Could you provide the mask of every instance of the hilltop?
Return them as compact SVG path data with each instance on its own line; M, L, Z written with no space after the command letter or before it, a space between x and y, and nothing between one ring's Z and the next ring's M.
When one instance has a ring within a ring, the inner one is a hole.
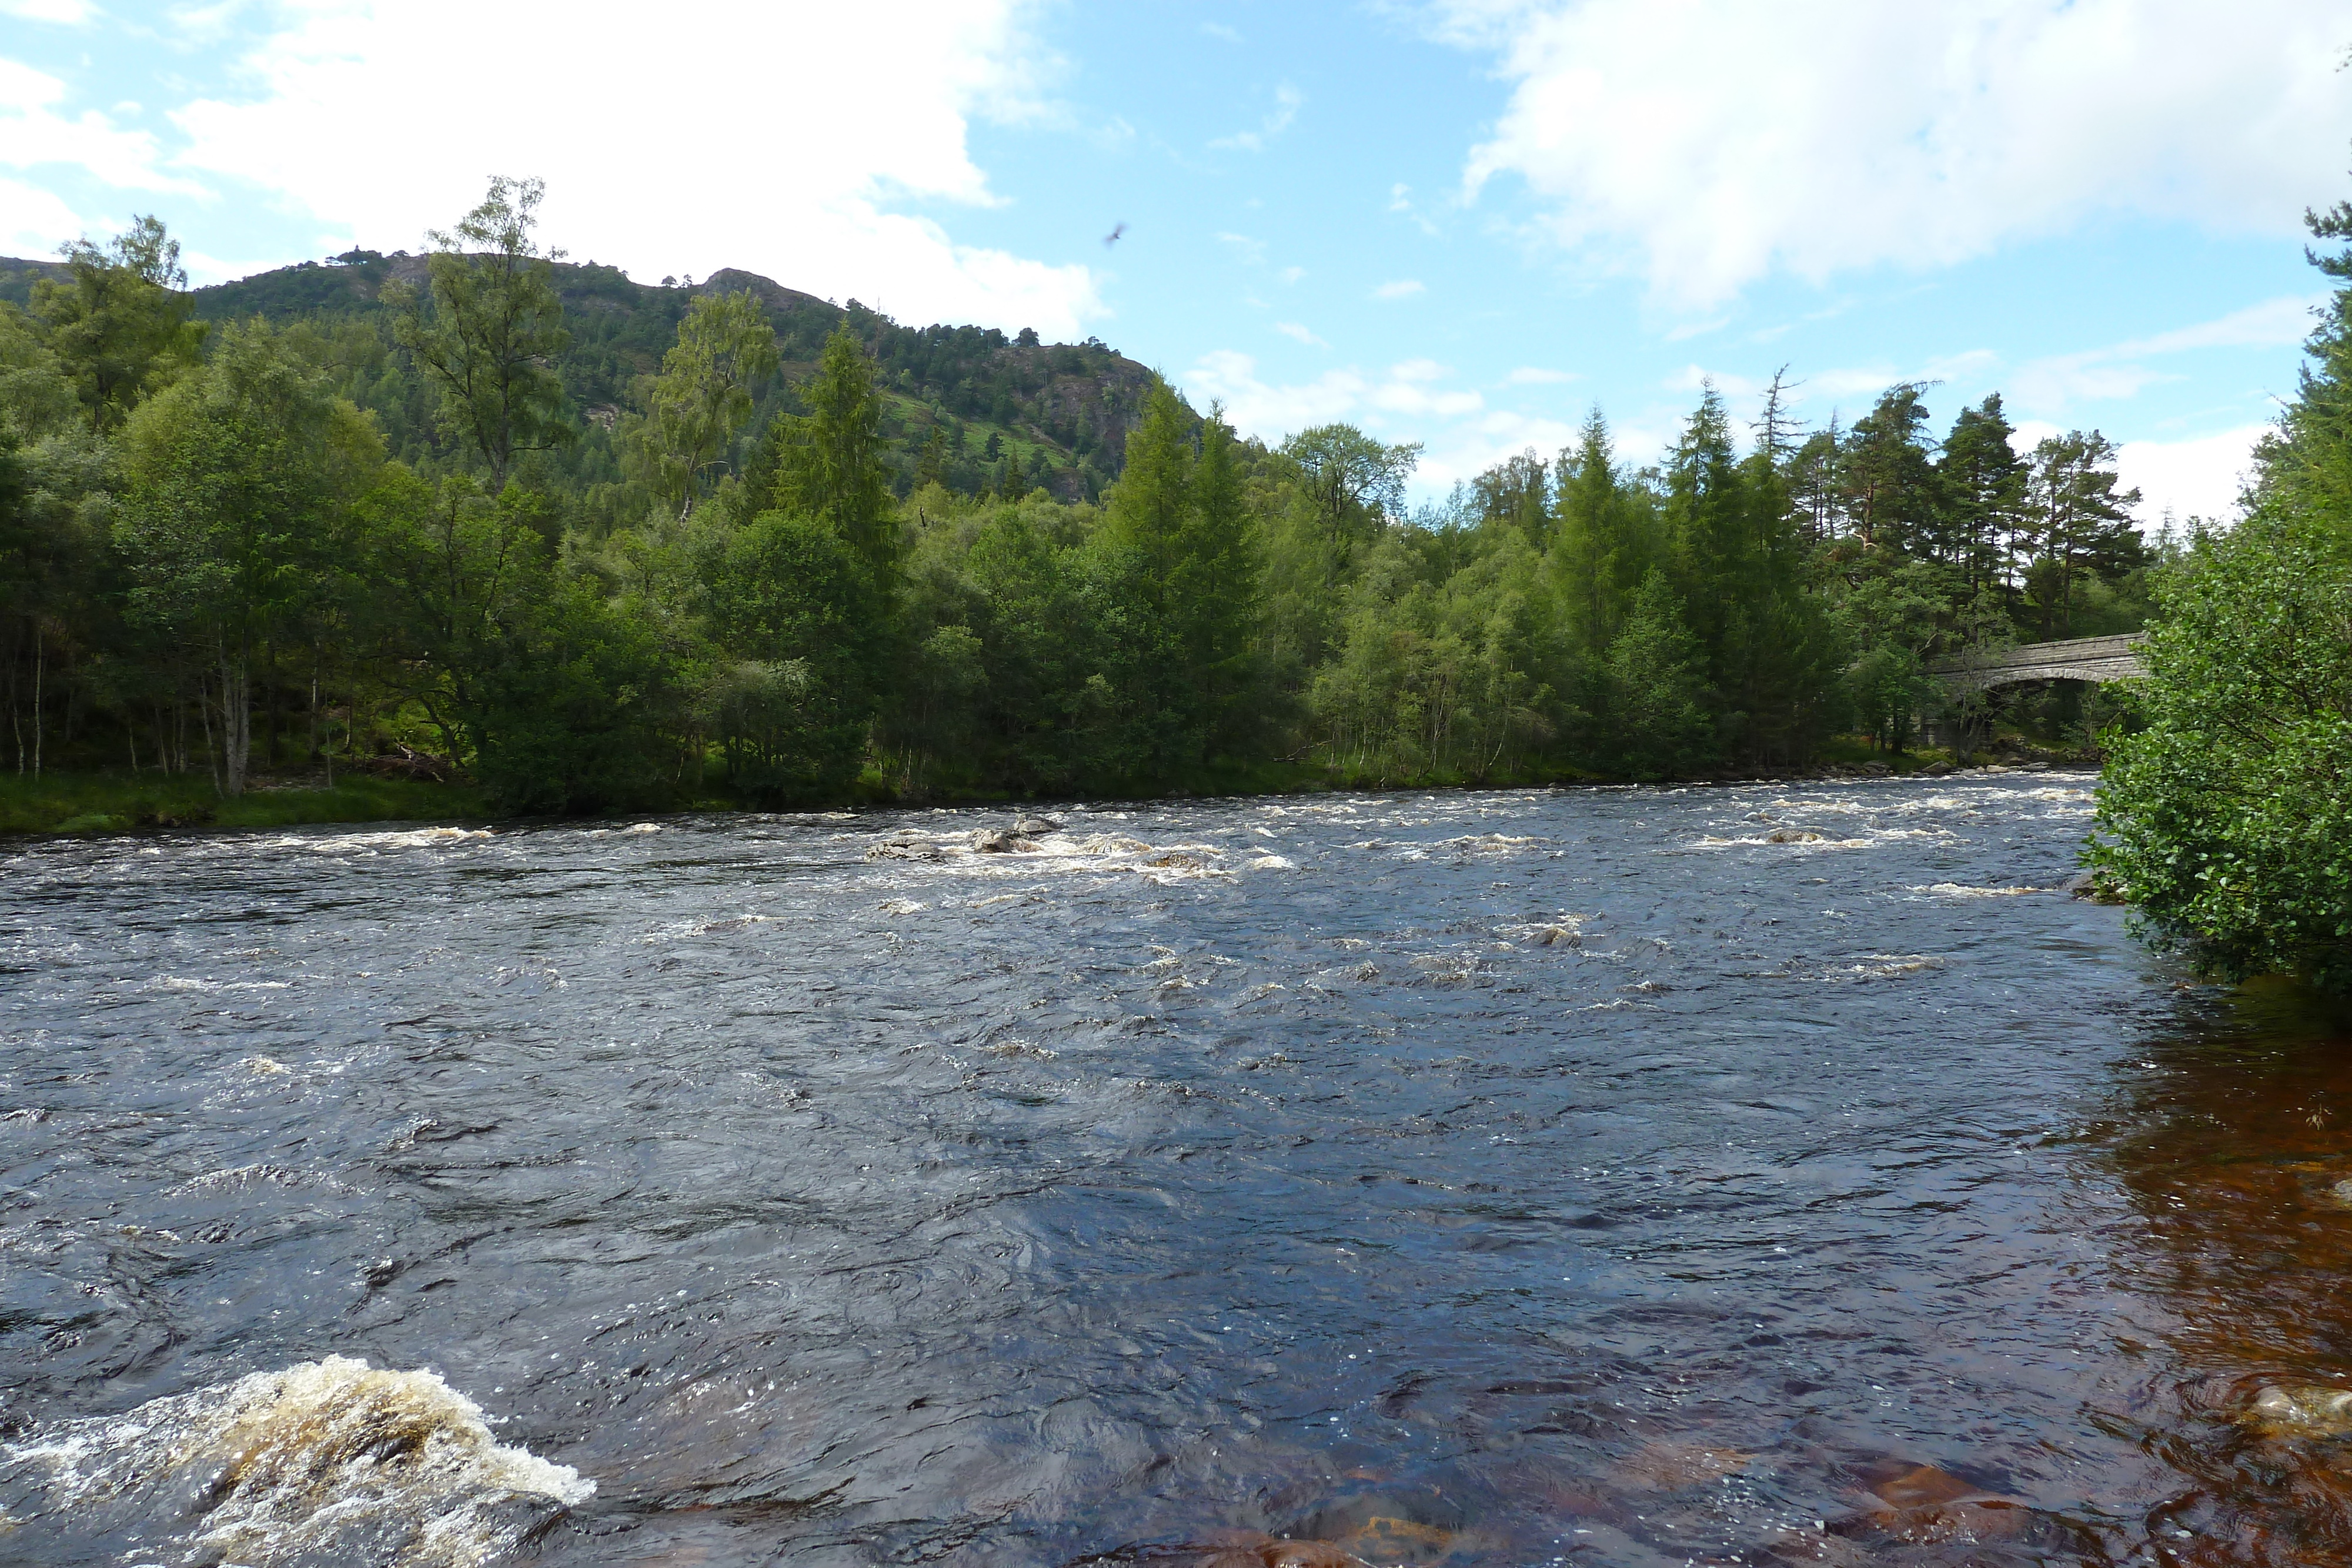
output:
M907 327L854 299L841 306L750 272L730 267L698 282L636 283L619 268L593 262L552 264L572 343L558 366L585 437L560 461L585 486L618 476L609 434L620 415L635 406L635 378L655 373L692 300L709 293L750 292L775 326L783 365L749 428L762 429L772 413L797 409L792 389L812 371L824 339L845 319L873 354L886 403L887 462L897 494L909 494L927 464L949 490L971 495L998 487L1006 456L1016 456L1023 475L1065 501L1091 501L1123 469L1126 438L1138 421L1153 372L1099 341L1045 344L1034 331L946 325ZM434 439L413 379L385 374L393 353L382 289L395 279L423 286L426 265L424 256L355 250L324 262L309 261L193 290L196 317L210 321L261 316L278 325L309 320L336 344L353 401L376 412L397 455L426 460ZM25 307L38 278L67 278L62 262L0 257L0 299Z

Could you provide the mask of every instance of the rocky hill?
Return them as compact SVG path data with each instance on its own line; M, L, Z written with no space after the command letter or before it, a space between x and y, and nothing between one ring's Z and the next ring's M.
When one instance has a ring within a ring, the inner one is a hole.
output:
M1138 418L1152 372L1099 342L1044 344L1034 332L941 325L906 327L853 300L839 306L750 272L727 268L699 282L637 283L615 267L587 262L554 266L573 343L559 366L586 436L565 461L588 484L616 474L608 433L635 401L637 379L656 371L690 301L704 293L747 290L761 301L776 329L785 369L751 426L797 404L790 389L812 370L824 339L845 319L875 356L887 398L885 423L898 488L905 494L927 465L951 489L971 492L998 486L1008 456L1018 460L1023 475L1067 499L1092 498L1122 468L1126 434ZM310 261L194 290L197 317L213 320L260 316L280 324L307 320L335 338L351 369L351 395L379 414L396 450L413 458L425 455L433 439L420 396L398 362L381 292L387 281L424 279L424 256L355 250L324 262ZM37 278L67 277L61 262L0 257L0 299L24 307Z

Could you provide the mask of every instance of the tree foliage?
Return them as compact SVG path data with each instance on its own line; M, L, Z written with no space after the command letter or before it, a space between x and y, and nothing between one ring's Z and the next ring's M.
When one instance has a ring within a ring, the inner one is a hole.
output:
M2229 979L2272 972L2299 973L2337 989L2352 987L2352 248L2314 259L2338 285L2310 340L2299 392L2261 448L2245 521L2227 534L2202 533L2158 583L2160 613L2143 655L2148 671L2138 694L2148 720L2141 733L2117 737L2103 780L2098 820L2105 839L2091 851L2154 935L2184 949L2203 971ZM2352 202L2308 217L2315 238L2352 242Z
M1935 437L1923 387L1895 386L1853 421L1802 430L1779 381L1748 431L1710 388L1655 467L1623 462L1598 409L1563 452L1523 451L1411 510L1420 448L1337 422L1267 444L1107 350L962 328L907 329L730 273L699 289L631 285L613 268L560 264L538 241L539 183L503 179L421 258L362 253L274 276L268 288L316 308L228 322L197 344L167 234L146 223L104 251L84 245L33 315L0 307L0 674L20 767L63 756L212 773L230 791L254 768L383 765L385 753L469 771L509 809L569 811L691 800L845 800L880 791L1131 792L1296 775L1377 782L1680 776L1805 765L1853 727L1888 749L1908 746L1939 706L1928 663L2010 638L2132 625L2140 575L2109 446L2093 431L2018 453L1996 397Z

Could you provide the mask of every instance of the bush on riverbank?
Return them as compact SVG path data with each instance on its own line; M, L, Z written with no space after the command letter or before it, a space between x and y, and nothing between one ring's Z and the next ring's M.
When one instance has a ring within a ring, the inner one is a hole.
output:
M2352 250L2315 260L2339 285L2311 340L2301 391L2259 452L2247 519L2232 533L2202 536L2159 585L2160 615L2145 651L2147 729L2113 737L2098 819L2109 840L2091 852L2093 862L2111 872L2153 936L2184 949L2205 973L2231 980L2266 973L2297 973L2337 990L2352 986ZM2352 242L2352 202L2309 220L2317 237Z

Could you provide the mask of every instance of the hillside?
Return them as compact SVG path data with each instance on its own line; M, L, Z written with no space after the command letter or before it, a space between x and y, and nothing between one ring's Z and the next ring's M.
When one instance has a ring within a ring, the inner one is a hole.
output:
M762 400L750 430L763 429L770 413L797 407L790 389L812 370L824 340L845 318L873 353L888 399L884 428L893 445L887 458L898 494L910 492L936 432L935 471L949 489L970 494L998 486L1005 455L1017 455L1023 474L1065 500L1091 500L1118 473L1152 373L1098 341L1046 345L1026 329L1012 339L994 328L902 325L852 300L844 308L740 269L725 269L692 286L635 283L617 268L589 262L554 265L573 343L559 366L585 437L562 461L583 485L618 476L608 433L635 402L635 378L655 372L692 299L707 292L750 291L763 304L778 335L784 373ZM334 340L354 400L377 413L395 450L412 460L429 460L434 439L413 379L395 373L382 288L394 279L423 282L424 256L354 250L328 262L306 262L194 291L197 317L210 321L259 315L279 324L308 320ZM0 299L25 307L37 279L67 276L60 262L0 257Z

